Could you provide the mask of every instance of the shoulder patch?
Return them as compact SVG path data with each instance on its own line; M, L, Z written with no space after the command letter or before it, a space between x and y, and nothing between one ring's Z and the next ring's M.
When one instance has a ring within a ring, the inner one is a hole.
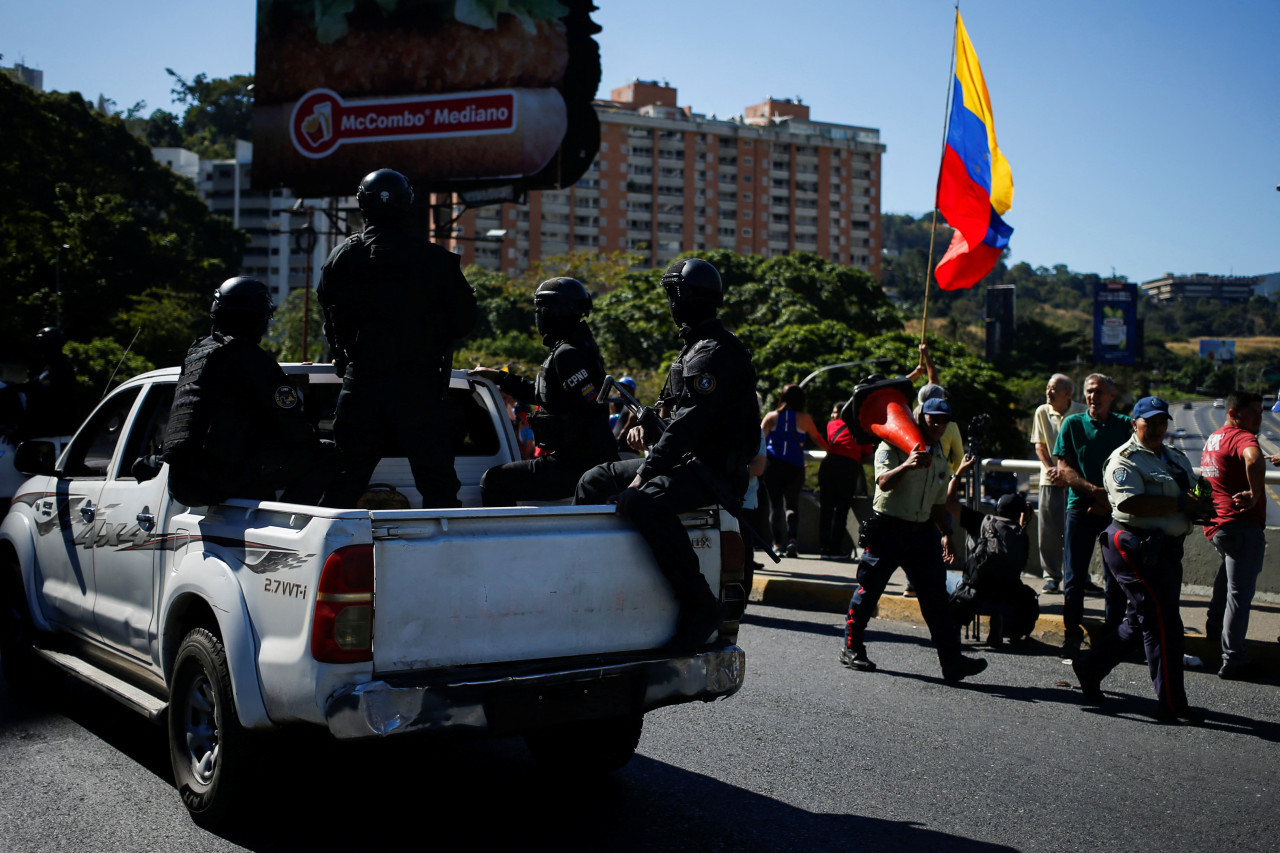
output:
M1133 446L1123 448L1119 451L1119 455L1124 458L1130 458L1133 452Z
M298 404L299 400L296 390L290 385L286 384L278 387L274 394L274 400L277 406L283 409L292 409Z
M710 394L716 389L717 383L715 377L709 374L702 374L693 378L692 383L694 390L702 394Z
M877 452L875 458L876 463L881 464L889 463L890 453L888 447L881 447Z
M1117 467L1113 470L1112 477L1117 484L1123 484L1127 478L1127 469L1123 467Z

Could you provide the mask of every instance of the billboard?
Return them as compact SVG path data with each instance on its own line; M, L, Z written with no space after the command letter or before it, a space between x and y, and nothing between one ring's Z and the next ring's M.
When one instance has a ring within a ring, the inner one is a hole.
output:
M1132 365L1137 361L1138 338L1136 310L1137 302L1137 284L1125 281L1099 281L1095 287L1093 361L1098 364L1117 364Z
M1234 362L1236 340L1201 339L1199 343L1199 357L1215 363Z
M377 168L393 168L406 174L421 193L512 187L513 193L570 186L589 167L599 146L599 125L592 105L601 73L590 0L258 0L255 84L253 182L256 189L287 187L300 197L350 196L361 177Z

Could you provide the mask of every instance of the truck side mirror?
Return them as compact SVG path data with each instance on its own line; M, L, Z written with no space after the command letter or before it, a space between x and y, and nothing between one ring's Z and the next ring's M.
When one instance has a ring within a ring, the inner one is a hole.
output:
M14 459L14 467L23 474L29 476L51 476L56 474L57 447L53 442L41 440L33 440L20 443L15 452Z

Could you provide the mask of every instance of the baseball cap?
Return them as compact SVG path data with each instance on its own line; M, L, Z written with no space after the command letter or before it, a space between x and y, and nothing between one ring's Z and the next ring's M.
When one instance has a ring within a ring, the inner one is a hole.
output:
M1134 407L1132 414L1133 419L1148 419L1154 416L1163 415L1171 418L1168 403L1159 397L1149 396L1138 400Z
M924 401L921 410L922 414L944 415L949 418L953 417L953 412L948 402L944 399L935 397Z
M1019 491L1001 496L997 503L997 515L1003 518L1011 520L1016 520L1020 517L1026 506L1026 498Z

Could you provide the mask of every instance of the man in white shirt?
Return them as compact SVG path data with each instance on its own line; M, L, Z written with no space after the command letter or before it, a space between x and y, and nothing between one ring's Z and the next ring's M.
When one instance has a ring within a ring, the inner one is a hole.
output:
M1051 481L1049 471L1056 466L1052 453L1063 419L1068 415L1085 411L1085 404L1071 399L1075 387L1070 378L1058 372L1049 378L1045 392L1046 403L1039 406L1034 414L1031 439L1041 466L1038 506L1038 536L1043 578L1047 579L1041 591L1049 593L1060 593L1063 574L1063 535L1068 488Z

